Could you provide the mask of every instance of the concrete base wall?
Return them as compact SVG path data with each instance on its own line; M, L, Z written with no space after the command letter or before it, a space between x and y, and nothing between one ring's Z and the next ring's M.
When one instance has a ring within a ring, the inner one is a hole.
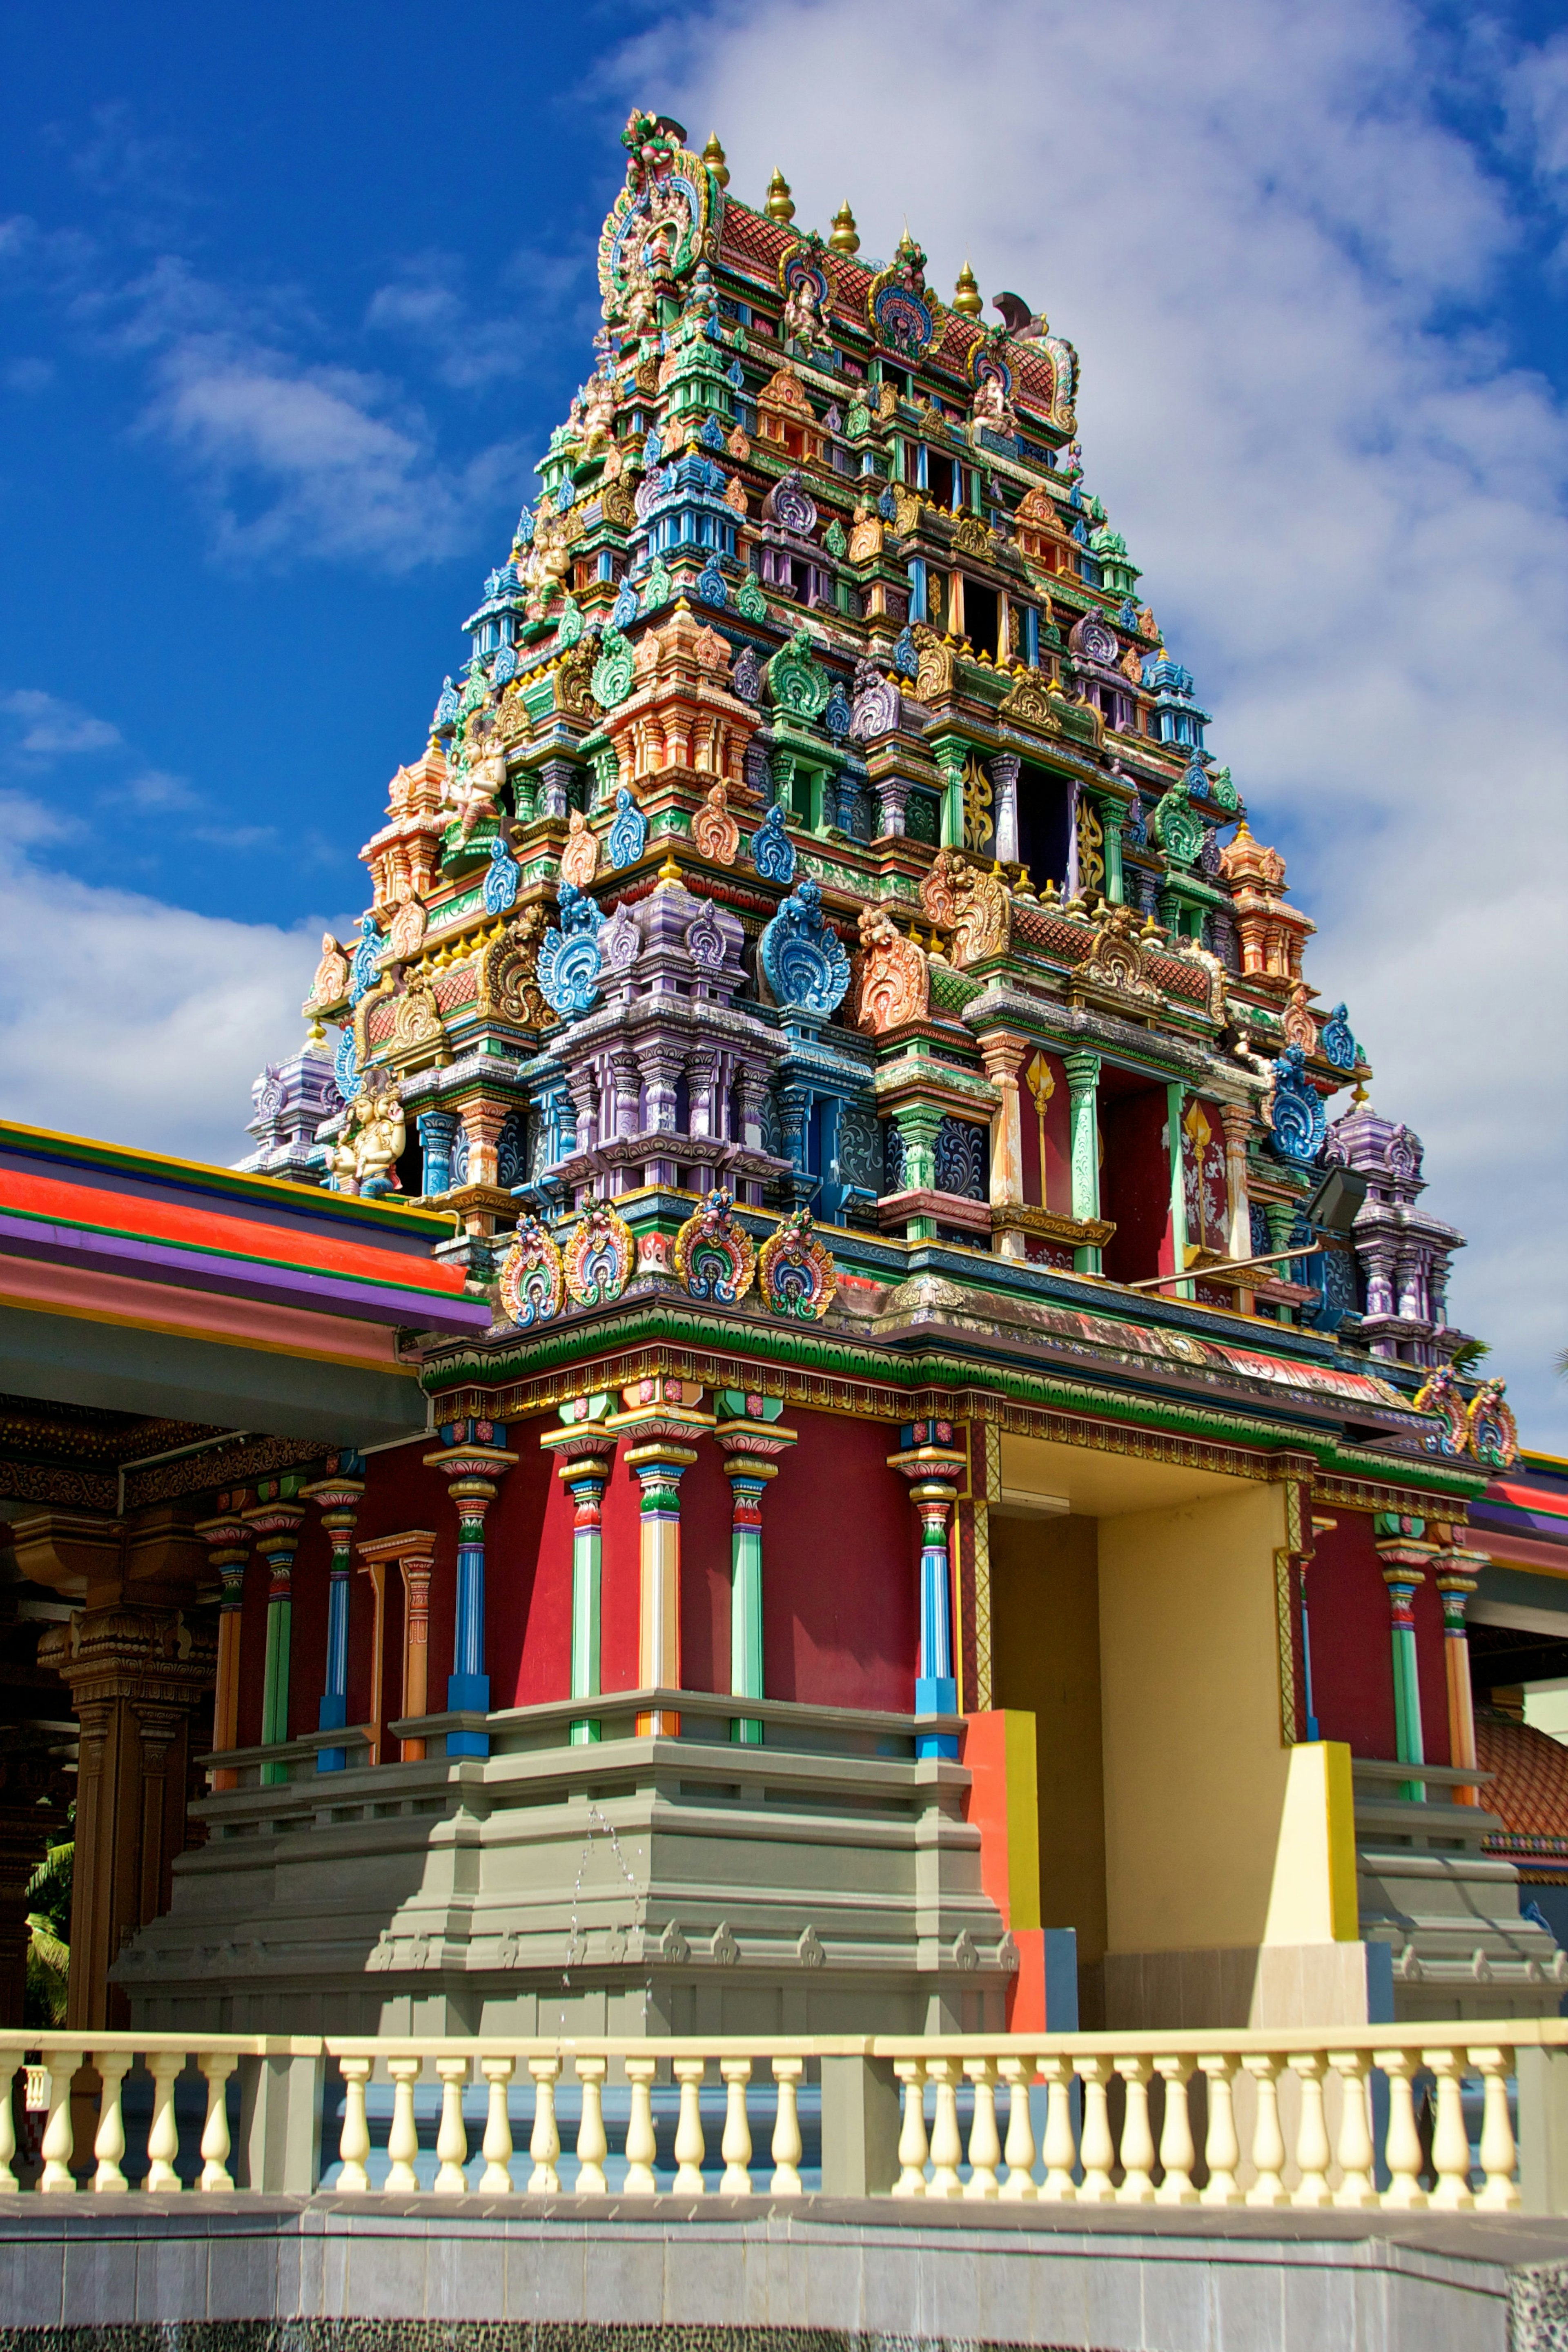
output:
M445 1758L319 1774L312 1755L284 1786L247 1785L198 1805L209 1839L175 1865L172 1906L129 1944L114 1968L136 2028L402 2033L977 2032L1003 2030L1019 1954L981 1879L980 1831L964 1818L971 1776L958 1762L915 1757L912 1722L766 1705L768 1745L731 1744L729 1703L683 1696L681 1738L632 1736L636 1709L620 1695L600 1704L605 1740L572 1748L561 1707L489 1717L496 1752L487 1760Z
M939 2346L1028 2345L1101 2352L1310 2352L1342 2345L1373 2352L1534 2352L1560 2308L1568 2224L1459 2217L1172 2211L1044 2213L935 2206L922 2212L831 2200L738 2200L722 2213L692 2202L431 2200L140 2198L132 2200L23 2199L0 2214L0 2270L7 2283L0 2344L16 2352L47 2352L38 2330L184 2326L183 2352L270 2352L282 2323L295 2352L595 2352L637 2327L641 2352L825 2352L868 2336Z

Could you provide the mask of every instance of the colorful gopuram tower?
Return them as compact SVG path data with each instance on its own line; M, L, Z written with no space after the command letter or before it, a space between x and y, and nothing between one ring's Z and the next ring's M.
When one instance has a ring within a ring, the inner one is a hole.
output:
M468 627L473 646L364 850L373 892L356 940L327 940L306 1007L311 1042L258 1082L253 1169L452 1213L443 1255L494 1308L488 1332L404 1334L432 1409L430 1436L222 1499L206 1530L240 1608L218 1671L226 1748L170 1912L131 1944L116 1972L139 2020L342 2027L771 2021L816 2029L1040 2021L1055 1929L1074 1930L1086 2023L1363 2020L1386 1982L1405 2009L1555 2007L1554 1948L1481 1851L1484 1811L1425 1801L1475 1770L1465 1627L1467 1508L1515 1444L1501 1392L1457 1379L1442 1278L1460 1236L1416 1211L1421 1147L1366 1104L1367 1066L1342 1004L1319 1004L1279 854L1261 842L1079 454L1077 352L1020 297L938 296L910 236L885 264L864 257L847 205L826 237L799 226L780 177L757 210L731 194L721 150L639 112L598 251L604 320L594 363Z

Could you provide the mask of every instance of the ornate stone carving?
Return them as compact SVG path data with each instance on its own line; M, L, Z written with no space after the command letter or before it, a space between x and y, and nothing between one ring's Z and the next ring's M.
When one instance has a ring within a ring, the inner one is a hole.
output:
M896 927L885 908L863 908L858 918L859 950L856 959L858 1028L878 1035L925 1017L929 1010L929 964L924 951Z

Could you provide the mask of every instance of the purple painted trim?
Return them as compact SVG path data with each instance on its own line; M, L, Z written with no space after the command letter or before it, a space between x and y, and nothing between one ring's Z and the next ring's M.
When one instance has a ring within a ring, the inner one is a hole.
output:
M169 1283L175 1286L342 1315L358 1320L457 1334L488 1330L493 1318L488 1303L460 1296L350 1278L318 1270L279 1266L174 1244L53 1225L0 1212L0 1261L5 1254L61 1265L90 1265L96 1271Z

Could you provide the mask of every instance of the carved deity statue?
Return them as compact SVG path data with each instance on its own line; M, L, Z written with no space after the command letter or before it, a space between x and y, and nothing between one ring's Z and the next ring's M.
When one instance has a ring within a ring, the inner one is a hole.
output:
M329 1165L335 1190L371 1198L383 1197L396 1188L395 1165L406 1145L406 1128L404 1108L395 1086L386 1081L377 1091L364 1090L350 1106L340 1139L329 1150Z

